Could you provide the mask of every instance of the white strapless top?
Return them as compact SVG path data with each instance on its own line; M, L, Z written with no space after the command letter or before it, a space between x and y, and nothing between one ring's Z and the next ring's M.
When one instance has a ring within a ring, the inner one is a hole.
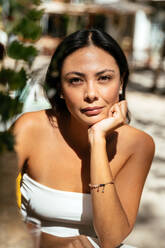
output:
M99 245L97 237L93 227L93 221L91 195L86 193L81 193L73 192L58 190L51 188L39 183L24 173L21 184L21 190L22 198L21 211L24 218L29 217L34 217L40 220L42 227L42 231L56 236L65 237L71 237L84 234L88 238L95 248L99 248ZM128 248L132 246L123 245L122 248Z

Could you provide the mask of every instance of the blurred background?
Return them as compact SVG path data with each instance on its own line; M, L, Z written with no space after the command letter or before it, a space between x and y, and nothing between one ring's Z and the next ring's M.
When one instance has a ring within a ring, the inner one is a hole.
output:
M41 0L37 7L38 10L43 10L42 16L39 23L41 30L40 36L33 40L26 38L26 35L20 36L6 30L4 23L4 17L0 22L0 68L14 68L17 72L23 67L28 72L28 76L19 96L19 100L22 104L22 112L34 111L42 109L51 108L43 89L46 71L52 55L57 46L65 36L77 30L90 27L98 28L107 32L119 42L127 58L130 68L130 78L127 93L128 106L131 113L131 125L148 133L153 137L156 145L155 157L148 177L146 182L136 223L134 230L124 242L140 248L165 248L165 146L164 142L165 136L165 34L165 1L159 0L134 1L128 0L58 0ZM23 60L10 56L5 52L8 46L14 40L18 40L27 44L32 44L38 52L29 67L25 64ZM8 19L11 9L11 0L2 1L2 17L3 11L8 12ZM9 118L5 123L5 128L9 127L13 121L13 118ZM14 98L18 91L10 90L10 95ZM0 130L4 132L4 123L1 123ZM3 88L0 81L0 90Z

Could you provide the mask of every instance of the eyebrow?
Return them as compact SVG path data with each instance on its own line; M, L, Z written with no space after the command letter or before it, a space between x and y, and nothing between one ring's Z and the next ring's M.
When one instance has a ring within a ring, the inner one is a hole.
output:
M67 73L66 73L65 77L66 77L71 74L75 74L79 76L83 76L82 77L86 75L83 73L78 72L74 71L72 71Z
M74 71L73 71L66 73L65 77L66 77L71 74L75 74L82 77L85 77L85 74L83 73L78 72ZM103 70L99 72L98 72L94 75L98 76L106 72L110 72L115 73L115 71L111 69L106 69L104 70Z
M115 71L111 69L106 69L102 71L96 73L96 76L100 76L99 75L104 73L107 72L111 72L115 73Z

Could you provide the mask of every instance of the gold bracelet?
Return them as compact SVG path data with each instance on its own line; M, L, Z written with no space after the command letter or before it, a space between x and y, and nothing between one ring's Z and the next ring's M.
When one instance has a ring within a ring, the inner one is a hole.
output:
M89 185L90 189L92 190L93 189L97 189L97 192L99 192L99 188L102 187L103 187L102 192L103 193L104 193L104 189L106 185L110 184L114 184L114 181L110 181L110 182L103 184L92 184L94 185L90 184Z

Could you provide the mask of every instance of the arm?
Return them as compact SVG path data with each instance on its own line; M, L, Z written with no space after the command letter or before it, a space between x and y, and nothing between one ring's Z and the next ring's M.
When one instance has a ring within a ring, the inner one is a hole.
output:
M38 122L34 121L31 117L31 113L28 113L23 115L18 119L13 127L13 133L15 137L15 150L17 154L18 160L18 167L19 171L21 171L25 162L29 158L31 153L34 148L33 143L34 145L34 136L36 139L36 131L34 130L38 130ZM60 237L52 235L45 233L41 233L40 247L43 248L93 248L93 246L85 235L81 235L73 237Z
M51 235L46 233L42 233L41 236L41 243L40 248L93 248L93 246L87 238L86 236L82 235L77 236L73 237L59 237Z
M136 218L139 203L144 183L149 170L153 155L153 144L150 139L145 138L148 148L148 153L144 153L144 145L139 146L135 153L127 160L126 164L118 166L118 172L115 180L115 184L108 184L105 189L103 194L101 187L98 193L96 189L91 190L93 207L93 219L95 230L99 238L100 242L102 248L113 248L120 244L132 229ZM120 105L116 105L113 110L114 112L113 118L108 118L92 126L89 131L89 139L91 147L91 162L90 166L91 180L91 184L95 184L106 183L114 180L112 171L109 165L106 148L106 133L113 130L124 122L123 113L126 113L125 106Z
M12 131L14 136L15 145L14 143L14 149L17 155L17 159L18 173L21 172L26 161L28 160L30 152L32 141L32 129L33 125L31 118L30 113L25 113L27 114L24 114L20 117L18 119L14 124L12 127Z

